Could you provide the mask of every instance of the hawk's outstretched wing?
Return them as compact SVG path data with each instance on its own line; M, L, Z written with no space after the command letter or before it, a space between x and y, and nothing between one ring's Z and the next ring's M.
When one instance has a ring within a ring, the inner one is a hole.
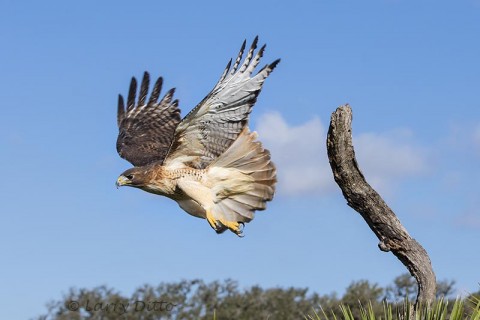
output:
M117 119L119 130L119 134L117 140L117 150L120 156L136 166L142 166L157 161L162 161L165 157L172 142L174 132L176 127L180 121L180 110L178 107L178 100L172 101L174 89L169 90L163 98L158 102L163 80L160 76L156 82L148 102L146 101L150 79L149 74L145 71L140 90L140 95L138 100L138 104L135 105L137 85L136 79L132 77L128 96L126 110L125 109L123 97L119 95Z
M180 123L175 130L174 139L169 152L164 161L165 165L176 163L198 168L204 168L226 150L236 139L247 123L249 114L260 92L264 81L279 62L279 59L261 69L257 74L251 77L252 73L258 64L264 52L265 45L254 55L258 40L257 36L250 48L244 62L240 65L246 44L245 40L231 69L232 59L228 64L219 81L212 90Z

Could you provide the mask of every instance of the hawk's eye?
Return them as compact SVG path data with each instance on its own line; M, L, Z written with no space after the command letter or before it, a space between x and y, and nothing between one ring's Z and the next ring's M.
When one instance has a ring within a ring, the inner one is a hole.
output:
M130 175L126 175L125 177L130 180L131 180L135 177L134 176L133 174L128 174Z

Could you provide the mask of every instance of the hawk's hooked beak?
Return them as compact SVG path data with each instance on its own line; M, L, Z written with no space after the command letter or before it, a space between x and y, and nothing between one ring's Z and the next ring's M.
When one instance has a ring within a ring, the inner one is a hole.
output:
M117 189L121 186L127 185L130 181L129 179L122 175L117 179L116 184Z

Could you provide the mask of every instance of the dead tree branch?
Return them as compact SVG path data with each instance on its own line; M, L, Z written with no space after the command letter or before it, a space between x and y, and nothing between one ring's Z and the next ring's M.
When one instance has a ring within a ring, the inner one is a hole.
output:
M364 219L380 241L378 245L381 251L387 252L391 251L407 268L418 284L418 292L415 309L421 304L429 304L435 299L436 282L430 259L424 248L414 239L408 233L394 213L375 190L367 183L357 163L352 142L351 124L352 120L352 111L349 105L339 107L332 115L327 138L327 146L328 156L335 180L341 189L348 205L358 212Z

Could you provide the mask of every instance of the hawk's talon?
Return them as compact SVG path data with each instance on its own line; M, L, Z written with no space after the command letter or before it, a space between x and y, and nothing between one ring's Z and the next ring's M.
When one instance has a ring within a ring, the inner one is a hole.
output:
M213 229L214 229L217 234L224 232L227 228L238 236L241 237L245 236L243 234L244 225L246 225L242 222L218 220L213 217L210 210L206 210L206 219L212 228Z
M210 212L210 210L206 210L206 219L212 228L217 232L220 230L218 227L216 219L214 218Z
M243 231L243 226L244 226L243 222L239 222L233 221L232 222L220 221L223 225L236 234L237 236L242 237Z

